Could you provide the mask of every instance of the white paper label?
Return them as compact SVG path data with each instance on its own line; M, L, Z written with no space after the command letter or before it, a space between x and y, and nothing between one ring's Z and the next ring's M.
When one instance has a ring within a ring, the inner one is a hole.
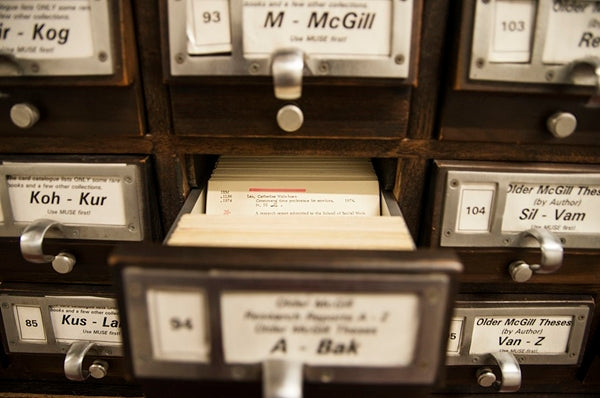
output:
M85 58L94 56L94 49L92 36L91 9L89 0L44 0L3 0L0 4L0 52L13 55L17 58L30 59Z
M461 189L457 223L457 231L464 232L485 232L489 231L491 214L492 214L492 204L496 188L496 184L490 183L482 183L478 184L462 184L460 188Z
M536 0L495 0L495 10L491 50L489 56L490 62L529 62L531 54L531 48L534 20L535 20Z
M228 0L187 0L187 8L186 12L187 20L188 53L192 55L212 54L216 53L231 52L232 48L231 43L229 9L229 4Z
M464 318L452 318L450 325L449 334L447 346L447 354L458 354L460 350L462 338L462 333L464 322Z
M543 354L547 355L564 354L567 350L573 320L573 316L481 316L474 319L473 332L471 338L470 354L485 354L493 352L509 352L519 354Z
M9 197L15 222L31 222L37 219L48 218L67 224L100 225L109 225L124 226L127 222L125 216L125 202L122 177L112 177L26 176L16 175L7 177Z
M243 0L243 34L244 52L247 57L271 55L277 49L294 47L299 48L308 54L323 55L330 57L365 58L376 56L390 56L391 46L392 0L344 1L333 0L313 1L302 0L280 1ZM402 15L406 16L405 20L396 22L401 28L402 38L410 38L412 15L412 1L396 1L393 6L401 8Z
M416 294L362 294L294 293L222 292L221 299L223 349L226 363L259 363L268 358L283 358L295 360L311 365L367 366L407 366L413 362L420 320L418 314L419 300Z
M20 340L25 342L42 343L46 343L46 338L40 306L15 305L15 312Z
M210 359L210 346L207 315L206 300L204 293L200 291L183 292L151 289L147 291L148 312L150 323L153 357L158 360L186 362L208 363Z
M322 181L305 182L283 181L275 181L261 184L251 182L209 181L207 197L206 215L241 215L272 216L295 215L324 216L380 216L380 206L379 185L377 181L348 181L343 183Z
M548 22L548 27L543 54L543 62L549 64L564 64L587 57L600 56L600 1L563 1L553 0Z
M544 228L551 232L570 233L600 233L600 185L576 184L567 184L523 183L515 182L509 184L507 193L502 225L502 232L518 232L527 230L531 228Z
M51 320L56 340L60 342L91 341L107 344L121 344L121 333L120 322L117 309L105 307L93 307L65 306L58 305L49 307Z

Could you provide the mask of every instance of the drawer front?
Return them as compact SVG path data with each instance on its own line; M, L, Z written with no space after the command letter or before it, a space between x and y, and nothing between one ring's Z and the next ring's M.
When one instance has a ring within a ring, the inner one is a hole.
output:
M594 166L546 164L519 164L483 162L435 161L436 170L431 195L431 223L427 240L432 246L454 247L461 253L466 269L465 277L472 281L485 276L498 281L531 281L560 283L567 280L588 283L594 274L593 260L598 240L596 203L600 189L599 169Z
M439 138L449 140L541 143L556 144L585 144L596 145L598 141L597 107L598 103L597 87L598 47L593 45L593 38L597 36L597 2L526 1L517 3L503 0L481 1L465 1L459 11L461 20L455 34L459 43L456 53L457 64L453 87L446 93Z
M28 367L28 376L56 382L68 379L80 382L86 381L107 385L118 383L124 384L127 373L125 365L119 314L113 292L108 287L76 285L67 286L61 285L15 284L4 284L0 296L2 317L3 341L7 361L10 365L0 373L2 379L23 376L22 371Z
M67 157L42 157L34 158L4 157L0 166L0 201L2 209L2 219L0 230L8 258L2 265L3 280L15 280L26 281L34 279L42 281L97 282L108 281L109 275L106 266L107 255L116 242L128 241L132 243L157 239L159 225L156 219L156 201L150 193L153 186L149 161L144 157L90 157L83 161Z
M358 9L345 7L342 11L333 1L300 4L282 3L269 8L262 3L235 2L216 2L206 5L196 2L187 6L182 2L162 0L161 7L163 26L163 67L170 90L175 134L203 137L256 138L326 138L399 140L406 136L411 90L416 81L416 75L422 2L418 0L398 2L387 1L367 2Z
M96 1L79 0L51 2L43 0L25 1L9 1L3 11L3 20L0 32L2 38L0 82L3 87L0 103L0 129L5 136L84 136L88 135L137 136L143 133L143 120L141 86L138 76L131 6L128 1L116 2L104 0Z

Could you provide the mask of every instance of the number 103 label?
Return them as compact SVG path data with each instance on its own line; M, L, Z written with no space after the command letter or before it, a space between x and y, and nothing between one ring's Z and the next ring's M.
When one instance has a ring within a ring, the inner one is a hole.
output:
M489 57L490 62L503 62L512 63L529 62L531 55L531 46L536 4L535 0L496 0L495 5L493 31L492 40Z

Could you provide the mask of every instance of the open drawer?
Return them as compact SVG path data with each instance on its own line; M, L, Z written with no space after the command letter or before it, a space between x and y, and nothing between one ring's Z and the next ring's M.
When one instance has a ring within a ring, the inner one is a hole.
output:
M209 247L178 247L159 245L140 247L121 247L109 258L116 274L121 318L125 331L126 357L131 359L133 372L148 397L166 396L167 389L178 396L192 396L200 389L211 395L228 396L247 389L244 396L259 396L274 397L285 388L291 388L297 396L324 396L333 390L350 396L363 396L374 391L401 392L430 389L438 380L444 361L448 327L456 288L455 281L462 266L449 251L318 250Z
M213 216L205 214L205 190L192 190L163 245L119 247L108 260L115 271L121 318L124 326L127 357L131 359L133 372L148 397L165 395L192 396L200 389L210 395L241 395L273 397L286 396L327 396L334 391L349 396L364 396L375 389L385 394L428 390L438 381L445 356L445 348L457 277L462 267L450 251L416 251L396 202L389 192L380 193L381 215L377 217L308 217L324 224L338 218L359 227L374 222L394 222L398 229L387 233L402 240L393 249L391 242L377 249L356 239L343 243L335 229L316 228L313 234L321 234L320 245L305 239L307 230L297 226L298 217ZM171 244L189 217L214 237L231 227L228 239L210 241L202 234L202 240ZM290 220L270 239L244 238L243 226L274 224L282 220ZM217 230L208 228L202 221L217 217L225 225Z
M206 190L197 189L191 192L172 227L164 241L165 245L184 246L253 247L270 248L353 249L376 250L414 250L415 246L406 226L399 206L390 192L382 191L380 195L380 217L346 216L223 216L206 214Z

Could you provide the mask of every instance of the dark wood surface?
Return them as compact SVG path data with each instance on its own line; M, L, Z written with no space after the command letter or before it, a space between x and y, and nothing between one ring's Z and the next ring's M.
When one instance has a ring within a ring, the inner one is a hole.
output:
M174 132L178 135L205 137L232 138L351 138L377 140L384 139L397 141L406 135L409 107L410 87L371 87L367 85L322 87L307 85L303 87L302 97L294 102L303 112L305 121L301 128L294 132L286 132L277 127L276 116L280 108L290 102L278 100L274 97L272 85L267 83L261 86L242 84L236 86L207 84L201 85L171 86L170 94L172 102Z
M75 86L63 87L32 87L28 86L6 87L1 90L5 95L0 98L0 134L5 141L10 137L39 138L49 138L68 137L72 140L84 140L102 137L104 141L117 141L122 136L140 136L143 130L142 107L139 85L134 84L124 87L104 86L100 87L96 86L86 87ZM32 127L28 129L21 129L13 124L9 116L11 106L20 103L30 103L37 107L40 113L40 120Z
M590 96L574 97L555 95L512 93L495 93L491 95L479 92L463 91L451 91L446 95L440 131L440 139L471 142L488 142L537 143L545 145L598 145L600 133L598 122L599 108L587 105ZM555 138L546 127L547 119L558 111L571 113L577 117L577 128L573 134L565 138ZM485 121L485 130L481 125Z

